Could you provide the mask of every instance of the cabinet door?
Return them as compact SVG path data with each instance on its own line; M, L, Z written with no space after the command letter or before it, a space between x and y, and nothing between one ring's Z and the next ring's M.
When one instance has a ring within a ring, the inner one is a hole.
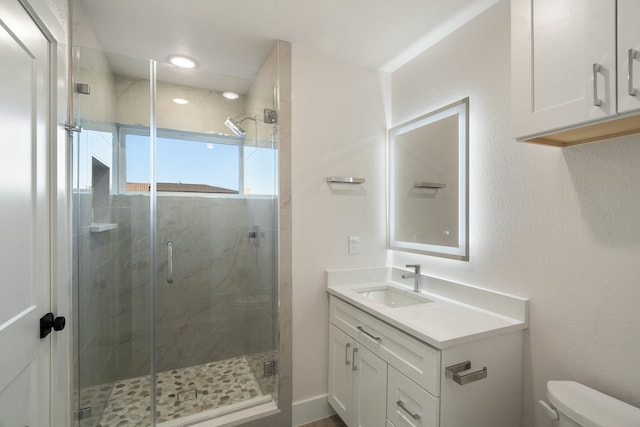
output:
M357 415L356 416L353 425L360 427L385 427L386 423L387 370L387 363L362 345L358 345L357 350L353 359L355 379L355 391L354 396Z
M622 113L640 109L640 25L638 21L640 16L640 1L636 0L618 0L617 14L618 34L618 111Z
M512 0L512 93L513 131L516 137L528 136L573 126L616 114L616 55L615 0Z
M352 426L353 402L353 367L354 343L352 339L347 335L334 326L330 324L329 336L330 342L328 390L328 401L331 406L345 423Z

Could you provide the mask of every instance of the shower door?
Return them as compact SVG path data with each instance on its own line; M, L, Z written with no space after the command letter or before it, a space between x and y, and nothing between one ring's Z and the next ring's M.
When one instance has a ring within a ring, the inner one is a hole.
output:
M278 300L277 271L278 226L276 125L264 116L275 108L273 86L188 70L84 48L74 49L74 104L76 123L83 128L73 138L74 269L75 353L76 418L82 427L130 425L177 425L215 416L277 399ZM244 135L236 136L223 124L228 117L243 121ZM242 94L236 101L222 98L223 87Z
M181 85L176 83L174 66L157 63L156 104L157 128L155 152L157 255L157 405L158 423L175 418L200 417L204 414L268 401L275 397L277 300L277 217L275 124L264 123L264 110L274 109L274 91L272 86L225 77L225 86L233 83L242 96L232 101L223 97L218 77L189 69L190 79ZM228 117L238 120L249 116L243 123L246 134L235 136L223 123Z

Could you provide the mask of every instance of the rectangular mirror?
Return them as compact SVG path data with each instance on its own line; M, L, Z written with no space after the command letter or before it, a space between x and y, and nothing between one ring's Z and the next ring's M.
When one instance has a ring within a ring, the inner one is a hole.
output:
M469 99L466 98L442 108L392 128L388 132L389 174L388 245L390 249L414 252L463 260L468 260L468 131Z

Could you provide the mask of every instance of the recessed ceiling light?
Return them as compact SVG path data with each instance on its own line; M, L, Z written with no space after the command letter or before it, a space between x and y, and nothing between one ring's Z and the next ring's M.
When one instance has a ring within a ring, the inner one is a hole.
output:
M222 95L226 98L232 100L237 99L239 98L239 94L235 93L236 92L226 91L228 92L223 92Z
M169 59L170 63L180 68L190 69L196 67L196 62L193 60L187 57L183 56L173 56Z
M188 104L189 102L188 100L181 98L173 98L172 101L177 104L182 105Z

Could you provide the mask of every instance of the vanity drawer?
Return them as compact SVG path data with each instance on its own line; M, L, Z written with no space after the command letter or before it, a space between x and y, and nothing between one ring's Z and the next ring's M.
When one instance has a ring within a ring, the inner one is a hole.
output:
M437 427L439 422L439 398L433 396L394 368L390 366L388 372L387 419L396 427Z
M412 380L435 396L440 396L440 370L441 352L392 326L331 295L330 302L330 322L350 335Z

